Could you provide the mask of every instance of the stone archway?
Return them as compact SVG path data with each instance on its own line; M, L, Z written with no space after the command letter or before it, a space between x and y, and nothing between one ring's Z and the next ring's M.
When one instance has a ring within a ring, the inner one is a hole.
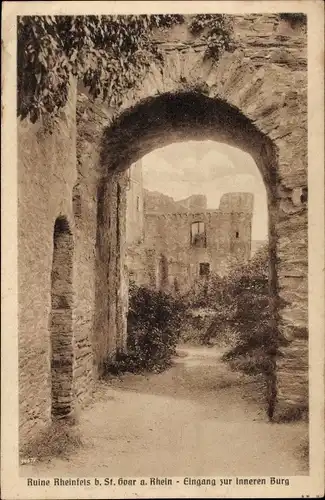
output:
M255 161L263 177L268 197L270 256L270 287L273 298L274 318L289 345L283 348L283 358L278 363L277 394L278 408L296 405L307 401L307 278L307 199L295 194L307 191L306 81L303 71L294 71L275 64L257 68L243 57L243 51L239 50L232 54L226 54L216 67L207 67L198 54L190 51L183 56L183 65L178 67L179 55L167 53L164 70L159 73L153 69L139 91L131 94L104 134L102 158L106 181L154 149L178 141L209 139L235 146L249 153ZM295 381L292 380L292 366L295 366ZM167 88L167 92L160 91Z
M290 345L282 349L283 357L278 360L278 381L277 386L278 408L303 405L308 400L307 277L308 273L307 236L307 85L306 31L298 27L288 31L279 21L279 16L271 14L265 16L251 15L234 17L234 29L237 49L232 53L225 53L217 63L203 57L206 47L200 40L187 34L186 24L158 35L156 41L162 54L162 62L151 65L145 78L136 88L126 89L122 105L115 109L90 101L83 90L79 89L77 112L77 151L81 190L92 211L92 219L85 213L79 245L89 242L88 257L94 264L96 276L94 322L84 334L90 340L94 353L94 373L99 373L105 359L112 356L123 342L118 331L123 322L118 316L124 308L119 304L123 297L124 220L116 214L122 214L125 203L126 170L132 163L154 149L176 141L213 139L243 149L253 157L263 177L268 197L271 276L270 286L273 294L274 319ZM95 253L91 256L91 246L96 231ZM93 225L97 216L97 229Z

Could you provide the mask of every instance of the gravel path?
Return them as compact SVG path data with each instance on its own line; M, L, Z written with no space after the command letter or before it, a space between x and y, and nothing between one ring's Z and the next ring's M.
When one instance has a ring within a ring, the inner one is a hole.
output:
M25 476L100 476L104 477L135 476L240 476L275 475L284 476L308 474L306 466L299 458L298 448L307 428L305 423L285 424L270 424L257 404L248 396L253 386L249 378L231 371L220 359L223 349L185 346L180 349L173 367L161 374L139 375L126 375L99 384L96 395L96 401L82 412L79 427L85 445L73 454L68 460L54 459L49 463L36 463L23 466L20 473Z

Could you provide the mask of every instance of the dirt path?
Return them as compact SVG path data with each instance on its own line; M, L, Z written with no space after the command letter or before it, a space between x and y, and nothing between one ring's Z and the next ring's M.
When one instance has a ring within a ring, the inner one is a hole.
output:
M199 347L183 347L172 368L161 374L141 375L127 375L100 384L96 396L96 402L82 412L79 428L86 444L68 460L54 459L49 463L39 463L23 466L21 472L25 476L100 476L199 476L216 475L237 476L278 475L282 476L307 474L306 467L298 457L297 448L306 431L306 424L270 424L256 404L242 395L249 392L251 386L248 378L230 371L220 360L222 349Z

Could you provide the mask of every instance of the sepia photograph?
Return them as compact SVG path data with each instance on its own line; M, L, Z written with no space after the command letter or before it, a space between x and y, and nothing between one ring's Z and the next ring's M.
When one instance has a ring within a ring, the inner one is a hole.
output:
M321 93L317 86L310 96L309 48L318 38L309 39L310 16L322 18L325 9L320 2L251 2L246 12L245 2L213 2L180 2L133 2L93 2L79 9L76 2L25 2L11 2L13 11L7 6L9 44L4 46L15 72L4 106L9 106L8 95L15 97L10 115L4 111L7 130L4 156L6 180L10 169L13 189L10 201L14 241L4 254L16 260L16 305L9 315L15 288L10 288L10 264L4 273L6 322L16 314L10 354L3 354L4 401L14 400L12 425L7 417L1 448L9 446L17 463L16 480L6 477L5 500L20 498L131 498L278 497L323 495L324 481L323 445L324 393L322 373L323 362L324 238L324 177L321 148L311 164L310 149L322 138ZM316 121L309 123L311 105L316 103ZM320 436L318 452L310 435ZM4 189L7 206L9 180ZM12 167L15 153L17 157L16 173ZM2 83L8 86L9 70ZM5 229L11 232L8 214Z

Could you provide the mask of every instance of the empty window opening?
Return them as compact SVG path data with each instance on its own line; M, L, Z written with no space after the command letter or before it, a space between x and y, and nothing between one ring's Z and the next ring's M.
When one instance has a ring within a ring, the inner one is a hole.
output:
M141 197L137 196L136 203L136 208L138 212L140 209L140 198Z
M199 272L200 276L209 276L210 272L210 264L208 263L200 263L199 268Z
M203 248L201 247L206 247L206 236L205 223L201 221L200 222L196 222L192 223L191 228L191 243L193 246Z
M73 297L72 273L73 263L73 240L67 220L63 217L59 217L55 222L53 244L53 258L51 278L51 367L52 401L51 413L53 418L61 418L67 416L72 410L73 359L72 307Z
M238 237L239 239L239 233L237 230L235 234L237 239Z

